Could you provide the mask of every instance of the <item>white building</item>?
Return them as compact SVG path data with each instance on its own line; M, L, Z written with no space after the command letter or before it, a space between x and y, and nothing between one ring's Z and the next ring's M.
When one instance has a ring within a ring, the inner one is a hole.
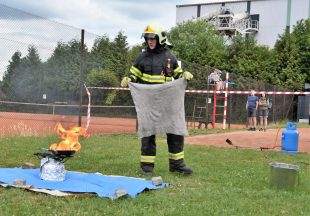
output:
M176 5L176 22L178 23L197 18L206 20L212 23L222 34L230 36L239 33L243 35L248 34L254 34L259 44L273 46L278 38L279 34L281 34L286 30L291 30L294 25L301 19L308 19L310 16L310 0L221 0L214 2L215 1L198 4L194 4Z

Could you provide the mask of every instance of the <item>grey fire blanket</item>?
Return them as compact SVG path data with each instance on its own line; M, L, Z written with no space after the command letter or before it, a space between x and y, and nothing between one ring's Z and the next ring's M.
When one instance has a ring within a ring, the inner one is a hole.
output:
M157 134L164 134L169 133L179 135L187 135L187 131L185 121L184 99L186 86L188 84L184 78L162 84L147 84L129 83L129 86L134 103L137 114L138 120L138 135L140 138L149 136Z

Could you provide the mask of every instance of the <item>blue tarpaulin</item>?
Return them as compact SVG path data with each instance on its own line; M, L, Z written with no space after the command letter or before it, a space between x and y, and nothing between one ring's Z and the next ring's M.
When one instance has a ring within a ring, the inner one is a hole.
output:
M41 180L40 175L40 169L33 169L11 168L0 168L0 182L5 184L14 186L14 181L19 180L25 180L27 185L31 185L32 188L54 190L65 192L76 193L94 193L101 197L106 197L111 199L115 199L119 197L116 191L121 191L130 197L134 197L138 194L145 190L150 189L157 189L166 187L168 185L165 183L155 186L152 181L139 178L120 176L112 176L104 175L100 173L85 173L81 172L67 171L66 175L65 180L61 182L49 181Z

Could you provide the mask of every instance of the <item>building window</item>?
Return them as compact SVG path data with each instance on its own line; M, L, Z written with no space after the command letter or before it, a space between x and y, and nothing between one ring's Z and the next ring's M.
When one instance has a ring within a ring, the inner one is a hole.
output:
M259 20L259 14L251 14L250 16L251 24L251 28L259 29L258 28L260 27L258 26Z
M250 17L251 20L254 20L259 21L259 14L251 14Z

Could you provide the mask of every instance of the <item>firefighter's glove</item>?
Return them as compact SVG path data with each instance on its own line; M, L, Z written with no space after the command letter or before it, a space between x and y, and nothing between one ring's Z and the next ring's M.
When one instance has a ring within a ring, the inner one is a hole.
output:
M190 72L186 71L185 71L182 76L183 77L187 80L191 80L193 77L193 76Z
M128 86L129 82L131 82L131 78L127 77L124 77L121 82L121 87L125 87L124 88Z

